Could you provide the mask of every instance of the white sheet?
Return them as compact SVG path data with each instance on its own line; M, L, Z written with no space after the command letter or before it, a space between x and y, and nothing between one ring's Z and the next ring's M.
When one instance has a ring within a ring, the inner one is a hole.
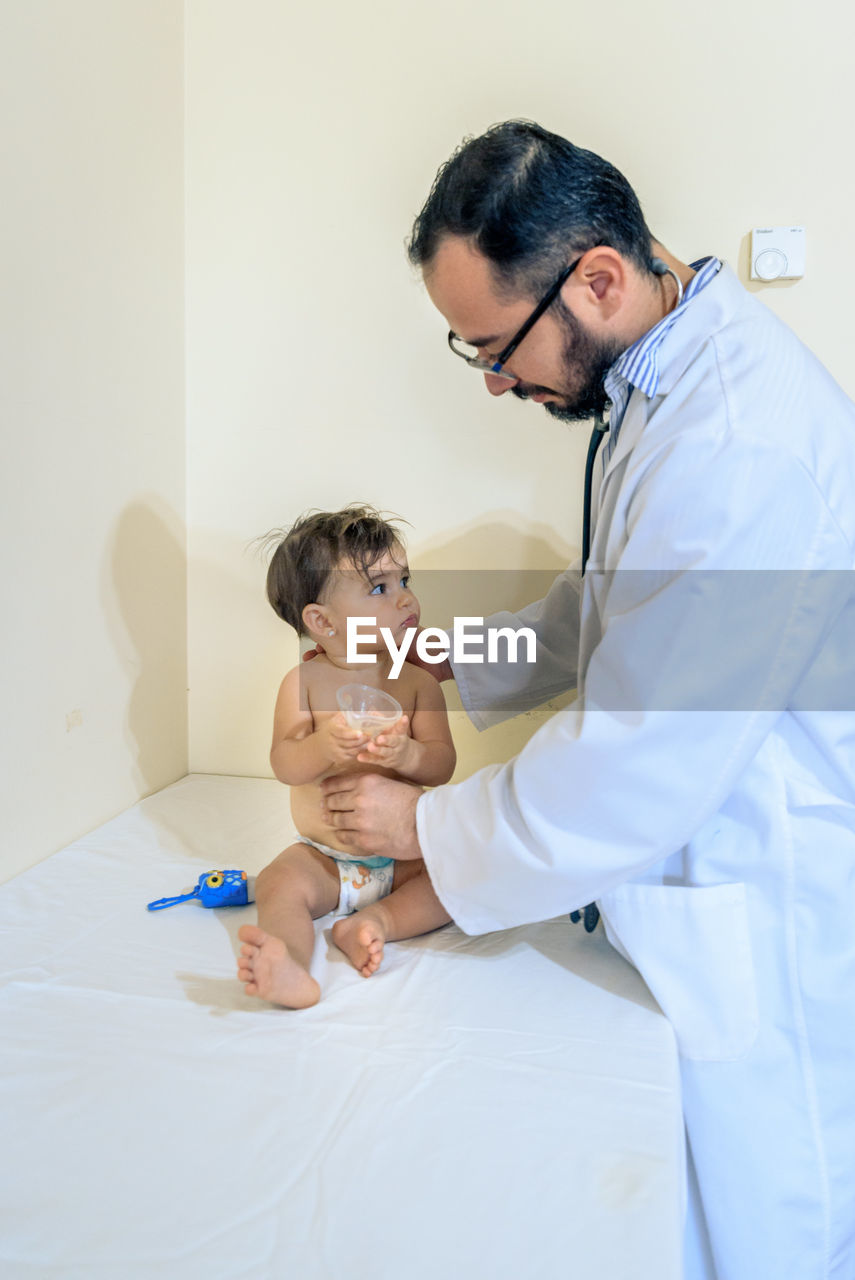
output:
M678 1280L683 1161L677 1061L671 1031L638 977L597 934L589 938L565 919L470 939L453 926L423 938L388 946L381 971L363 980L329 941L330 917L319 922L314 972L325 992L319 1006L295 1014L246 998L234 977L237 928L254 917L254 908L208 910L193 902L150 914L146 902L191 888L202 871L224 865L256 872L278 851L289 826L286 789L272 781L191 775L0 888L3 1159L0 1187L0 1270L5 1280L361 1280L512 1280L595 1275L603 1280Z

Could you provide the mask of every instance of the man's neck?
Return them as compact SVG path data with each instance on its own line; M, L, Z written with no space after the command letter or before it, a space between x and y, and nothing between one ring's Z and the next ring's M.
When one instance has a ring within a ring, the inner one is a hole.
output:
M695 274L691 267L677 259L655 240L651 244L651 254L665 264L667 271L658 275L638 272L636 278L636 302L627 331L622 336L628 349L652 329L677 306L681 295L674 276L678 278L684 290Z

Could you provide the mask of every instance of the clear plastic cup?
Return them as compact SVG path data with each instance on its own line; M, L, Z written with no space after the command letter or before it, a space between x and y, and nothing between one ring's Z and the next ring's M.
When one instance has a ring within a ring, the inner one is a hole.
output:
M391 696L382 691L363 684L352 683L340 687L337 692L337 702L349 726L375 738L381 733L391 728L401 717L403 713L400 704Z

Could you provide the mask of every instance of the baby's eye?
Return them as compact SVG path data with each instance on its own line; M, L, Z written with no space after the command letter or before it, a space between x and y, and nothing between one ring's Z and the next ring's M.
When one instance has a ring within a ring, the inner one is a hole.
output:
M406 589L409 584L412 576L408 574L403 576L400 581L400 584L402 588Z
M385 583L380 582L374 585L371 590L369 594L371 595L384 594L386 590Z

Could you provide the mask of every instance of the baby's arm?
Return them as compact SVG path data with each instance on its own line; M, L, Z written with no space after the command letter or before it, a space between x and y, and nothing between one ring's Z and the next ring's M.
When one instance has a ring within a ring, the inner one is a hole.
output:
M402 777L425 786L441 785L450 779L456 765L456 753L453 745L444 698L440 687L433 676L419 676L411 724L405 715L398 721L393 730L382 734L365 745L358 756L359 762L378 764L394 770ZM408 736L408 722L412 736Z
M295 668L285 677L280 688L275 711L273 739L270 760L275 777L293 787L316 781L331 768L354 763L368 736L349 727L341 714L325 719L316 730L310 709L301 700L301 668Z

